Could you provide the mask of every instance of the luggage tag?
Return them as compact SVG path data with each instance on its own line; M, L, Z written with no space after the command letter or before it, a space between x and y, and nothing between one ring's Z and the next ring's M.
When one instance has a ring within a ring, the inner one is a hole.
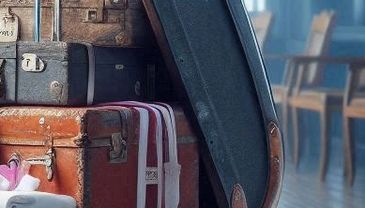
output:
M6 7L8 8L4 8L0 9L0 35L0 42L5 43L11 42L15 42L18 40L19 28L19 20L17 16L10 11L10 8Z
M151 106L159 110L163 117L166 128L167 136L167 143L168 141L167 149L169 150L163 152L168 152L167 158L165 164L164 162L165 184L164 188L165 194L165 207L177 208L179 204L180 196L180 190L179 183L181 166L178 162L177 145L176 126L175 119L172 108L169 105L160 103L151 104Z
M162 119L159 111L152 107L148 104L139 102L129 101L122 102L118 102L104 103L103 106L117 106L128 107L141 108L147 110L150 117L148 143L152 142L152 144L147 146L147 167L142 169L138 169L138 173L137 196L137 208L146 208L146 200L147 193L153 194L154 190L152 186L149 191L147 189L147 185L157 185L157 207L160 208L162 207L163 190L163 157L162 124ZM157 166L150 166L148 159L152 160L154 156L152 155L153 149L151 149L153 142L149 140L151 137L151 139L155 138L156 149L157 155ZM143 173L143 176L139 175ZM141 181L142 177L144 179Z

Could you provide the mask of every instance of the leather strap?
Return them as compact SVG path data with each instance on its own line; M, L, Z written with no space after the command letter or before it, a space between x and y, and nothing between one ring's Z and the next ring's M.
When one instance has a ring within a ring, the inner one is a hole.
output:
M94 100L95 84L95 72L96 68L95 57L94 48L92 44L88 43L82 43L87 47L88 55L88 63L89 67L88 76L87 98L87 105L92 105Z
M158 180L157 183L158 189L158 193L157 208L162 208L163 188L163 183L164 179L163 174L163 144L162 135L163 137L162 128L162 120L159 112L148 104L139 102L131 101L127 101L125 102L121 102L128 105L133 105L144 108L151 112L156 116L157 122L156 138L157 162L157 176Z
M148 136L149 120L148 111L142 108L134 108L139 111L140 115L140 120L139 139L138 160L138 164L137 185L137 208L145 208L146 196L146 188L147 188L145 179L147 166L147 158L148 140Z
M181 166L182 165L178 164L177 146L176 127L175 120L172 109L169 105L165 104L151 104L151 106L159 110L163 116L164 121L166 127L168 140L168 157L164 165L165 181L164 185L165 207L177 208L179 204L180 196L180 190L179 183Z
M163 174L163 157L162 124L162 120L159 111L155 109L148 104L139 102L131 101L126 101L122 102L114 102L102 104L105 106L122 106L127 107L142 108L147 110L152 117L152 118L156 120L156 127L155 135L156 141L157 163L157 167L149 167L138 169L138 174L143 174L143 181L139 182L141 191L138 191L137 200L137 208L145 208L145 197L146 193L143 188L149 184L157 184L158 188L157 208L162 208L163 188L163 183L164 179ZM146 173L148 170L152 171L157 170L157 182L146 181Z

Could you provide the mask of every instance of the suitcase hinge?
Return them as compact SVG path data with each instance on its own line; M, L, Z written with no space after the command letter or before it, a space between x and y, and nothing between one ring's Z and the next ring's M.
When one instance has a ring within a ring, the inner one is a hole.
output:
M110 163L125 163L127 160L127 143L125 139L123 138L121 133L114 133L116 134L112 134L111 141L111 149L109 153L109 155Z
M54 171L53 171L55 155L53 149L49 149L45 155L40 157L37 157L26 159L27 163L28 162L32 165L41 165L45 166L47 177L48 180L52 180Z

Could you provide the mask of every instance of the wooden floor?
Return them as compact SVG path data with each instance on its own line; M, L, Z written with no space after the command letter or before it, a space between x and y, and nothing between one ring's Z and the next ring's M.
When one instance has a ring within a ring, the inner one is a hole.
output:
M279 204L279 208L365 208L365 146L357 145L357 165L357 173L354 187L348 187L344 182L342 167L343 167L342 152L342 142L340 138L335 139L333 138L331 142L330 167L325 184L319 181L318 170L319 146L315 141L308 141L303 144L303 151L301 163L297 171L292 164L291 157L287 155L287 161L282 196Z

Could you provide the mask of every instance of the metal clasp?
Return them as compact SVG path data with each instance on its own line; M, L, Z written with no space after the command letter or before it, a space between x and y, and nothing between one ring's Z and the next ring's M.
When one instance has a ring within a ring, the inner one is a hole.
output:
M43 71L45 66L43 61L35 54L29 53L24 53L22 56L22 64L21 62L22 68L23 70L29 72L41 72Z
M110 164L111 163L125 163L127 160L127 144L126 140L122 138L122 134L120 133L114 133L116 134L112 134L111 141L111 149L109 153Z
M26 161L30 163L32 165L41 165L45 166L47 177L48 180L52 180L54 171L53 170L55 155L53 149L51 149L47 151L47 152L44 156L32 158L26 159Z

